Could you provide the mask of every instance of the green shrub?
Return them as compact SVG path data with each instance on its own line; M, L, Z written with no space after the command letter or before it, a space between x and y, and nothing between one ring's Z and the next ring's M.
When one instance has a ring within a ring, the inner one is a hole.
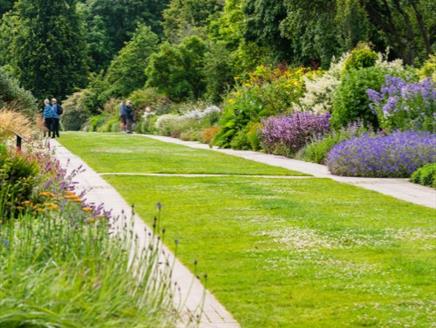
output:
M106 118L107 117L103 114L98 114L100 115L96 115L89 118L85 124L83 130L89 132L97 132L98 129L105 124Z
M261 150L261 141L262 129L263 125L260 123L250 123L247 127L246 131L247 129L246 137L247 135L247 140L252 150L256 151Z
M157 89L153 88L142 88L144 89L139 89L130 94L128 98L132 101L133 106L136 110L140 112L144 112L148 106L152 112L153 110L157 115L161 115L169 113L170 109L171 103L170 99L166 96L160 93Z
M158 116L152 113L151 113L147 115L144 115L138 119L136 124L135 127L135 132L143 134L153 134L157 133L156 124L158 117Z
M367 89L379 90L384 83L385 75L389 74L389 70L375 67L371 67L358 70L354 70L346 74L343 78L340 85L337 89L333 101L333 111L331 121L333 127L338 128L346 126L356 121L362 121L365 126L377 128L378 124L377 116L370 107L370 102L367 93Z
M352 51L349 56L346 60L344 64L344 68L343 75L353 70L358 70L364 68L373 67L376 63L378 58L378 54L374 51L366 44L360 44Z
M328 154L333 147L343 141L350 139L354 137L361 136L368 131L363 126L354 125L347 128L343 128L337 131L333 131L320 139L313 141L297 153L297 158L305 161L317 163L321 164L325 164Z
M106 116L103 124L102 124L96 128L96 131L99 132L118 132L121 130L120 127L120 120L118 116Z
M434 83L435 82L436 84L436 55L434 54L433 54L424 62L423 66L419 69L418 73L420 78L424 79L428 77L431 77Z
M0 68L0 108L5 107L9 107L24 113L29 116L33 117L37 110L37 104L36 100L30 92L20 87L18 81L7 74L4 70Z
M412 174L411 179L412 182L426 186L430 186L436 189L436 163L432 163L434 164L429 164L422 167L416 171Z
M0 218L4 219L10 216L15 216L23 202L31 199L34 188L38 182L37 177L39 171L37 163L31 159L18 154L8 154L5 150L0 158L0 205L4 212L0 212Z
M84 92L83 90L73 94L64 101L62 105L65 113L61 117L61 121L63 129L67 131L79 131L89 118L90 114L85 108L83 103L84 99Z
M233 149L248 150L252 149L251 148L247 135L245 128L244 130L242 130L238 131L231 141L230 143L230 147Z

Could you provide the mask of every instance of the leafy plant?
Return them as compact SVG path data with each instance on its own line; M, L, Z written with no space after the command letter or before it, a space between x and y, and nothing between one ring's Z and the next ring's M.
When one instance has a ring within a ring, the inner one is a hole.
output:
M411 181L415 183L423 185L432 187L436 189L436 163L431 163L433 164L428 164L420 168L413 173L411 177Z
M426 132L419 132L410 131L406 132L397 132L387 136L372 136L366 135L342 142L334 147L328 155L327 164L331 172L336 175L370 177L382 177L403 178L408 177L420 167L436 161L436 135Z
M387 70L375 67L371 67L358 70L353 70L345 75L336 91L333 101L332 124L335 128L344 127L356 121L362 121L365 126L377 128L378 124L377 116L370 108L370 102L367 93L367 89L380 89L384 82L385 75L389 73Z

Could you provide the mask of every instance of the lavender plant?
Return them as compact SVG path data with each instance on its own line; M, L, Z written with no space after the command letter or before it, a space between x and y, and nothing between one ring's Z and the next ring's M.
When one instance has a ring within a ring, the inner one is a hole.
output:
M383 177L402 178L409 177L416 169L425 165L436 161L436 134L432 134L428 132L422 132L408 131L406 132L397 132L386 136L382 135L376 136L372 136L366 135L346 141L334 147L328 155L327 164L330 170L333 174L345 176L368 177Z
M264 127L262 131L262 143L266 151L270 153L274 153L288 156L293 154L306 145L310 141L315 138L318 138L329 132L330 128L330 122L329 124L330 113L319 115L308 112L298 112L288 116L281 116L271 117L264 121Z
M389 131L398 130L417 130L436 131L436 90L434 84L429 77L421 82L415 83L408 82L400 78L391 76L386 76L385 83L379 92L369 88L367 92L371 102L370 106L377 114L379 122L381 127Z

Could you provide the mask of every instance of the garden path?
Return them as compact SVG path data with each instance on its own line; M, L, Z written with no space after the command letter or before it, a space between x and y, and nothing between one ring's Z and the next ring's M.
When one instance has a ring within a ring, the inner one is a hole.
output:
M151 135L144 135L146 137L165 142L177 144L199 149L209 149L223 153L262 163L308 174L320 178L329 178L339 182L346 183L374 191L416 204L432 208L436 208L436 190L409 182L407 179L362 178L336 176L331 174L326 166L318 164L301 161L280 156L251 151L246 151L227 149L222 149L195 142L184 141L175 138Z
M190 323L191 319L201 315L198 328L239 328L240 326L232 316L202 284L181 262L177 260L167 248L163 250L169 258L170 262L174 261L174 265L172 279L173 284L177 282L177 286L180 288L174 296L175 304L180 309L181 317L178 327L197 327L197 325ZM125 202L116 190L77 156L72 153L56 141L52 141L51 144L54 150L55 156L60 162L63 168L70 172L82 165L85 170L76 176L74 180L77 184L79 191L86 190L87 201L91 203L102 204L100 203L110 204L107 209L111 209L115 217L131 212L131 206ZM151 230L144 222L141 218L136 215L134 217L134 230L138 237L140 245L146 245L147 235ZM203 310L200 309L203 302Z

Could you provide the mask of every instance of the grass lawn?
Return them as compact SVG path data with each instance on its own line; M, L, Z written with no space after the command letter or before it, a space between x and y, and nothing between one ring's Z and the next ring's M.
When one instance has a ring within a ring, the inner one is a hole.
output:
M188 148L183 146L170 144L140 136L131 135L84 133L65 133L60 140L63 144L85 161L99 173L127 173L131 172L140 173L200 174L224 174L247 175L306 175L301 173L278 168L212 151Z
M207 178L104 176L128 201L135 204L138 212L150 224L152 220L155 202L161 201L164 205L162 223L167 229L167 243L171 248L175 239L180 241L178 257L192 269L194 259L199 259L199 270L209 274L208 287L244 327L432 327L436 311L435 287L436 267L436 229L435 225L436 211L397 200L377 193L325 179L290 180L243 177L211 177ZM84 154L87 148L78 143L97 142L117 137L93 135L88 136L68 134L61 141L78 154ZM94 153L83 156L99 172L119 172L114 168L122 164L109 159L91 162L88 158L101 156ZM161 160L156 154L155 161L165 168L167 162L175 163L166 157L173 145L159 144L162 155ZM222 164L210 161L203 170L213 172ZM232 172L245 171L245 166L232 166ZM191 153L190 148L177 148L178 157L185 151ZM134 168L125 167L128 172L134 172ZM131 154L125 155L127 163ZM117 141L113 148L120 147Z

